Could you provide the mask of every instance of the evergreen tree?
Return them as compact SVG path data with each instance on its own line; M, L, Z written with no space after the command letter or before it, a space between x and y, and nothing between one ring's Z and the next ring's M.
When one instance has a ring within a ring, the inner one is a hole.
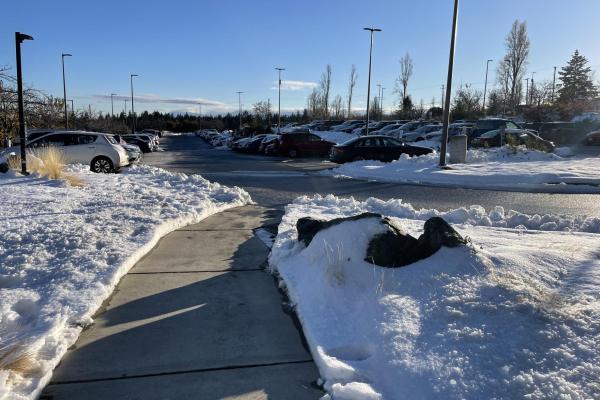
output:
M588 100L598 95L598 91L592 80L592 71L588 64L588 60L576 50L568 64L559 71L559 78L562 83L561 87L558 91L559 95L559 102L571 102L575 100Z

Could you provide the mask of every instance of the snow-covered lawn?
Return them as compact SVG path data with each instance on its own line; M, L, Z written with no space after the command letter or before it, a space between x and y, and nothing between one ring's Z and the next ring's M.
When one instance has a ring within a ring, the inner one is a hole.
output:
M382 201L373 198L363 202L329 196L299 199L287 206L270 258L270 265L279 275L296 309L325 387L332 399L517 399L600 398L600 219L550 216L526 216L497 208L488 212L477 206L443 213L432 210L416 210L398 200ZM383 229L375 219L345 222L318 233L308 247L298 243L295 222L303 216L327 219L353 215L368 211L390 216L415 237L422 232L423 220L439 214L472 242L468 247L443 248L429 258L399 269L381 268L364 261L368 240ZM561 232L525 229L528 224L538 229L566 229Z
M84 181L84 187L69 187L61 181L51 181L37 176L21 177L12 173L0 175L0 187L2 202L0 209L0 399L27 399L35 397L48 381L54 368L69 346L75 342L82 328L92 322L91 316L111 293L121 277L168 232L203 219L210 215L229 208L244 205L252 200L243 189L227 187L212 183L197 175L188 176L147 166L134 166L119 174L94 174L82 166L71 166L70 170Z
M530 150L520 150L516 152L506 147L498 149L482 150L468 150L466 164L452 164L450 169L443 170L438 167L439 159L438 151L424 156L411 158L403 154L399 160L388 163L367 160L349 163L321 173L342 178L352 178L388 182L411 183L431 185L527 191L600 193L600 157L562 157L556 154Z
M333 131L310 131L314 134L320 137L325 140L333 143L340 144L350 140L358 137L358 135L350 133L341 132Z

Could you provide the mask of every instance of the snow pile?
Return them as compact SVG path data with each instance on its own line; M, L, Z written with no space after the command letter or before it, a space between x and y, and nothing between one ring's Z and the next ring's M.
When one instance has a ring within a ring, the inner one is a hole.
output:
M349 133L333 131L312 131L310 132L318 136L327 141L338 144L341 144L358 137L359 135L353 133Z
M168 232L191 223L196 223L210 215L229 208L244 205L251 201L249 195L240 188L229 188L206 180L200 176L175 173L147 166L134 166L119 174L93 174L84 166L73 166L69 169L86 183L80 188L69 187L64 182L47 180L36 176L22 177L13 174L0 174L0 187L3 194L0 214L0 354L0 399L25 399L35 397L50 378L51 372L69 346L74 343L82 328L92 322L91 316L111 293L121 277ZM1 367L19 360L26 360L27 369L24 377ZM9 358L3 360L1 355L9 353Z
M332 219L337 212L337 208L342 208L346 214L358 214L365 211L385 215L392 215L399 218L424 221L432 217L437 216L444 218L448 223L476 226L510 228L525 230L559 231L572 232L600 233L600 217L542 214L529 215L513 210L506 211L503 207L497 206L488 212L481 205L472 205L468 208L463 207L447 211L440 211L433 209L415 209L410 203L406 203L399 199L392 199L385 201L375 198L370 198L364 201L358 201L351 197L347 198L338 198L332 195L324 197L317 195L313 197L303 196L296 199L295 204L308 204L318 213L324 215L328 219ZM336 205L331 216L326 215L331 212L332 205Z
M588 112L580 114L574 117L573 118L571 122L585 122L600 123L600 113L594 112Z
M423 222L406 218L405 209L399 201L381 202L373 200L363 203L330 197L302 198L287 207L270 258L270 267L277 271L296 309L329 398L338 399L416 399L545 398L600 398L600 266L597 234L566 232L527 231L481 226L455 225L459 232L473 241L471 247L443 248L431 257L403 268L385 269L363 261L369 239L383 229L374 218L345 222L318 233L308 247L298 243L295 225L298 218L306 216L328 219L369 211L384 211L415 237L422 232Z
M345 178L365 179L378 181L412 183L443 186L456 186L468 188L479 188L513 190L534 190L550 192L575 192L600 193L600 179L597 172L600 168L600 157L575 157L565 158L555 154L520 148L516 150L506 147L494 149L468 150L466 164L452 164L450 169L439 169L439 153L435 152L427 155L412 158L404 154L398 160L388 163L370 160L348 163L333 169L322 171L321 174Z

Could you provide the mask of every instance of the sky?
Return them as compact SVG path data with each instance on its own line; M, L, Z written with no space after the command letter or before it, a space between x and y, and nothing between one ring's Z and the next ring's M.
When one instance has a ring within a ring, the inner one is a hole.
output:
M446 83L453 4L452 0L413 1L405 0L338 1L334 0L275 1L251 0L156 1L152 0L57 1L30 0L9 2L2 5L3 22L0 26L0 65L15 67L14 32L19 31L33 36L34 40L23 43L23 74L26 84L42 90L48 94L62 97L61 53L72 53L65 61L68 98L73 99L76 109L91 107L96 111L111 112L110 94L115 93L114 112L123 110L130 95L130 74L139 74L134 78L135 110L193 112L211 113L237 112L239 90L243 109L250 109L255 102L269 100L277 109L277 67L283 67L282 112L302 109L312 88L319 80L327 64L332 66L332 97L338 94L346 98L351 64L357 65L358 77L352 108L364 109L366 104L369 48L369 34L362 28L371 26L383 29L374 36L372 79L372 96L377 95L377 83L385 88L383 98L385 109L393 109L399 96L394 91L401 56L408 52L413 59L414 71L407 90L417 104L422 98L426 105L440 102L442 84ZM531 46L528 73L535 72L536 81L552 80L553 66L563 67L576 48L588 58L593 69L600 70L599 24L600 0L460 0L453 88L467 83L483 91L486 59L492 59L488 87L494 87L496 62L504 57L504 38L515 19L527 22Z

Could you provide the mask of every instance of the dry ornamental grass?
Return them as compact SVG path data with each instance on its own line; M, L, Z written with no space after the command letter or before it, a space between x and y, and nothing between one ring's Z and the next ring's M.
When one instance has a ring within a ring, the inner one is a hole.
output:
M27 155L27 170L31 172L38 173L43 176L53 180L64 180L72 186L83 186L82 180L75 176L64 172L64 167L67 162L64 153L59 149L55 147L43 147L43 148L32 150L28 150ZM8 167L18 172L21 168L21 161L20 156L13 156L8 159Z

